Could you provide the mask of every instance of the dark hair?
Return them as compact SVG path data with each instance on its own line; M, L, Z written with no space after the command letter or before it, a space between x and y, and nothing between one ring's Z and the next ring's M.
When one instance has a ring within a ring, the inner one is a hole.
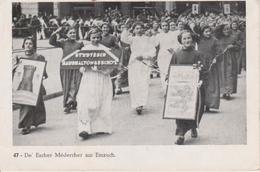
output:
M143 29L144 25L142 22L135 22L132 26L133 31L134 30L136 26L141 26Z
M231 30L232 28L233 23L234 23L238 26L236 27L239 28L239 23L236 21L232 21L230 25Z
M64 34L67 35L70 30L75 30L76 32L76 28L72 26L65 26Z
M222 38L223 36L224 38L223 30L225 26L228 26L228 24L224 24L217 26L214 32L215 37L218 39Z
M35 52L36 48L35 39L31 36L24 38L22 46L23 50L25 47L25 45L24 45L27 40L31 40L33 44L33 48Z
M103 26L107 25L109 28L110 31L112 28L110 24L106 22L104 22L101 26L101 30L103 27Z
M199 32L200 36L202 36L205 30L208 29L212 30L212 28L208 25L203 26L200 30L200 34Z
M93 29L92 27L88 33L88 34L90 38L91 34L100 34L100 37L102 32L98 27L93 27Z
M90 40L91 33L92 34L94 34L99 33L100 35L101 36L102 32L99 28L95 26L96 27L91 27L89 31L87 32L87 36L86 40ZM103 37L101 37L101 38L102 38Z
M194 41L194 36L192 32L188 30L184 30L178 35L177 39L178 37L178 41L181 45L182 43L182 35L185 33L190 33L191 36L193 41Z
M135 22L132 26L130 30L131 33L133 33L133 32L137 25L138 26L142 26L140 27L144 28L144 24L141 22Z

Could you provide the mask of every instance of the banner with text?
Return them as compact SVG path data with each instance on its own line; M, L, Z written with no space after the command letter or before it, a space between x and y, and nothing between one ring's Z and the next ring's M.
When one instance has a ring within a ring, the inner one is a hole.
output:
M82 66L87 67L91 67L96 66L100 69L114 68L118 66L119 62L119 58L114 54L110 51L105 49L93 49L89 50L78 50L69 55L62 60L61 64L61 68L64 69L78 69Z

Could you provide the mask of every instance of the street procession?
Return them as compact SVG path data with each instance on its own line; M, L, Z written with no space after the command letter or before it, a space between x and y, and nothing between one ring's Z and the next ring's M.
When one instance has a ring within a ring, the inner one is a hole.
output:
M115 145L153 145L246 144L246 28L245 1L206 1L176 2L172 1L116 2L91 2L36 2L32 3L18 2L12 3L13 12L12 25L12 57L13 145L98 145L102 144Z

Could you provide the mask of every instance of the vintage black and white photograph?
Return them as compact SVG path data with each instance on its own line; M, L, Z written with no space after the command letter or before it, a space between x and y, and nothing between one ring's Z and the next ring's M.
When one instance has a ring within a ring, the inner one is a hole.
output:
M45 64L41 74L36 76L40 79L36 104L23 104L13 100L12 105L13 119L12 124L13 146L73 146L124 145L128 146L137 145L170 145L178 147L185 145L247 145L247 95L246 18L246 1L119 1L107 2L85 1L64 2L60 1L50 2L18 2L12 2L12 74L16 75L23 59L40 62ZM33 86L32 78L35 74L36 67L24 64L22 81L18 87L24 90L32 90ZM26 94L21 94L20 99L27 99ZM17 82L13 77L13 85Z

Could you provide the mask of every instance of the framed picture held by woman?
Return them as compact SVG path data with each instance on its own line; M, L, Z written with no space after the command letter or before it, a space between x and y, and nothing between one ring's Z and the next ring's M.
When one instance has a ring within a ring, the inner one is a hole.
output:
M41 84L42 84L44 69L46 65L46 62L23 58L20 58L18 62L15 66L15 69L13 75L13 84L12 88L13 96L12 94L13 102L13 103L27 105L36 106L39 94Z

